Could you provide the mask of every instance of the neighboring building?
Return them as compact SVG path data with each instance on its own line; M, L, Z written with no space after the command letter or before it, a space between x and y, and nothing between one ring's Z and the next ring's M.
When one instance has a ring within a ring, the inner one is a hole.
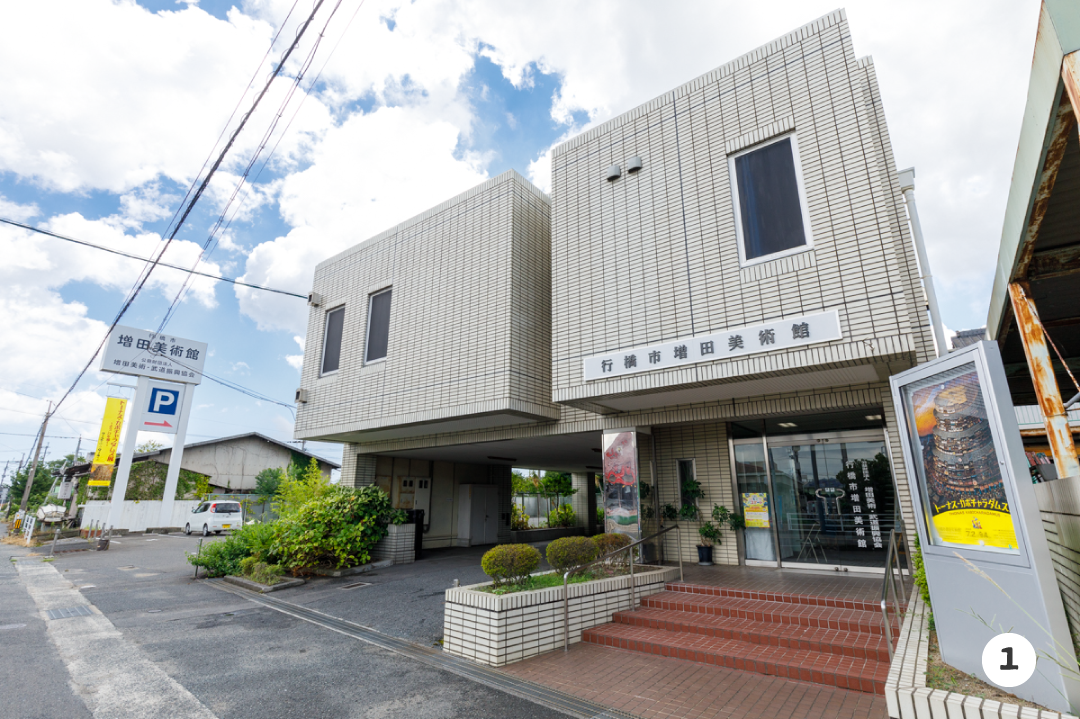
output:
M551 200L511 171L317 266L297 415L296 438L345 443L342 484L386 486L399 506L421 505L429 516L425 547L508 540L511 466L539 467L573 473L579 520L594 523L592 477L618 448L637 448L624 472L640 472L646 532L667 505L680 506L682 481L695 478L706 492L701 506L765 507L767 520L717 548L714 562L881 570L893 519L912 516L898 437L887 378L933 356L933 344L873 65L854 56L845 14L839 10L554 148ZM696 561L697 532L685 532L681 549L669 533L665 553ZM613 507L631 484L609 480L606 502ZM498 526L477 529L477 506Z
M959 349L987 339L986 327L974 329L957 331L952 339L951 345L953 350Z
M245 434L227 437L185 445L181 468L208 476L212 491L219 493L239 493L250 492L255 489L257 475L266 468L285 468L291 463L307 464L312 458L318 460L321 472L329 479L333 469L339 469L340 465L261 434L253 432ZM168 465L171 457L171 447L152 452L135 454L132 462L153 461Z

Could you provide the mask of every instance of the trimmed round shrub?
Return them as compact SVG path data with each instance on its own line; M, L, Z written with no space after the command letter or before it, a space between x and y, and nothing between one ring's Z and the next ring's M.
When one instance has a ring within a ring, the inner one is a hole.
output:
M496 546L484 554L481 561L482 569L493 581L494 586L498 587L507 584L521 584L538 568L541 556L538 550L527 544L506 544Z
M628 546L631 542L631 538L627 535L618 533L606 533L593 536L590 540L597 546L597 556L600 557ZM626 552L613 558L609 561L621 562L626 560Z
M588 538L580 536L558 538L549 544L546 551L546 557L549 564L558 572L562 573L593 561L597 555L597 545Z

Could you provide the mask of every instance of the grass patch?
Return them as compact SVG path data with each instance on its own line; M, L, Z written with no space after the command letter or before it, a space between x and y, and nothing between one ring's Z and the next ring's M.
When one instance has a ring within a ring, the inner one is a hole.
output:
M939 689L985 699L1039 709L1046 709L1032 702L1025 700L980 680L976 675L969 675L945 663L941 656L936 632L931 630L926 676L927 688Z
M523 583L495 587L490 584L475 587L474 590L500 595L554 587L563 585L563 575L555 572L532 575ZM578 584L599 579L625 575L629 573L625 567L599 565L570 578L569 584Z

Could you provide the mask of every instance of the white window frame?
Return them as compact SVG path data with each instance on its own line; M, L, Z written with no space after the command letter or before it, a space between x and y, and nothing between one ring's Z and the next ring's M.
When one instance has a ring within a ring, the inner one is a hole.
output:
M813 250L814 241L797 139L795 132L787 132L734 153L728 157L729 178L735 223L740 267L748 267ZM790 139L798 193L804 228L805 245L747 260L744 240L735 161L737 158L781 141Z
M372 360L367 360L367 352L370 341L372 306L374 298L379 295L393 290L393 285L382 288L368 295L368 302L365 333L365 339L363 356L364 358L364 365L373 365L378 363L385 362L389 355L389 319L388 317L387 338L387 354L380 358ZM392 312L393 301L391 297L391 310Z
M333 370L325 373L323 369L325 358L326 344L328 336L328 325L331 314L339 310L344 311L346 306L344 303L326 310L324 316L322 344L321 353L319 357L319 377L324 377L331 376L338 373L341 367L341 349L339 346L339 352L338 369ZM342 348L344 345L344 324L342 330Z

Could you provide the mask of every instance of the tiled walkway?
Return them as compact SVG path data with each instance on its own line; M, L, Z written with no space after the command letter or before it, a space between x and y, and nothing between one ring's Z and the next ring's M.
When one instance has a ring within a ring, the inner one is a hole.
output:
M505 672L582 698L648 719L771 719L775 717L794 717L810 719L887 719L885 697L700 664L692 662L585 644L574 644L568 654L558 650L504 668Z

